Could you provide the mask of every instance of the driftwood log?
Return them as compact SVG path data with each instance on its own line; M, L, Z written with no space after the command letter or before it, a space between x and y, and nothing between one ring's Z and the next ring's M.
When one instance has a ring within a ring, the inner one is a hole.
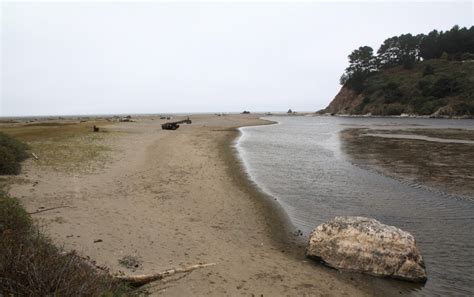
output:
M171 122L165 123L161 125L162 129L167 130L175 130L179 128L180 126L179 124L185 123L187 124L191 124L192 122L189 118L189 117L185 120L175 122Z
M44 212L53 210L61 208L73 208L70 206L59 206L55 207L48 208L42 209L40 209L36 211L32 212L28 212L29 215L36 214Z
M185 273L190 272L196 269L212 266L216 265L216 263L208 263L206 264L198 264L182 268L171 269L161 272L153 274L136 275L128 276L115 276L114 278L119 281L127 283L132 286L139 287L154 281L163 279L163 278L171 276L180 273Z

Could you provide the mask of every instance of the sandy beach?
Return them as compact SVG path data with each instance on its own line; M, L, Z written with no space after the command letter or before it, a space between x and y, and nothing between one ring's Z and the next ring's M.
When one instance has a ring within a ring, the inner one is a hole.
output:
M105 131L98 141L107 148L105 157L79 161L87 170L58 169L29 158L25 163L23 173L10 185L9 194L19 198L28 211L61 206L65 207L33 215L56 244L90 258L99 265L108 267L112 273L143 274L199 263L216 263L215 266L200 269L187 274L150 284L147 288L153 295L178 296L360 296L373 294L355 275L339 273L305 259L302 239L289 235L293 231L282 210L256 188L247 178L233 148L238 132L237 127L269 123L253 115L211 116L191 116L192 125L183 125L176 131L162 131L159 125L165 121L145 116L132 123L104 122L99 126ZM125 256L132 256L140 261L138 267L127 269L118 262Z

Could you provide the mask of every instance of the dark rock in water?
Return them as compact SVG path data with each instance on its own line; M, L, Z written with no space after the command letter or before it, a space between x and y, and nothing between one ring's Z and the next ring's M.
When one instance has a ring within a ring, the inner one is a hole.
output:
M374 219L362 217L337 217L317 227L310 236L306 253L308 257L316 259L331 267L343 270L366 273L376 276L396 278L416 282L425 282L427 278L425 267L422 257L416 245L415 239L411 234L393 226L385 225Z

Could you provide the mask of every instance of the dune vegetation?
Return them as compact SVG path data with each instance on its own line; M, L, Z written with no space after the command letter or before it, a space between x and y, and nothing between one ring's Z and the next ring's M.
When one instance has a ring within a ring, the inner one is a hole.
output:
M128 287L115 281L107 272L98 270L90 263L73 252L67 253L51 243L50 239L41 233L38 227L33 221L29 213L25 210L17 199L8 195L4 190L0 188L0 295L11 296L109 296L131 295L135 293ZM21 170L21 162L28 158L30 146L4 133L0 133L0 175L18 175ZM7 184L2 180L2 188Z

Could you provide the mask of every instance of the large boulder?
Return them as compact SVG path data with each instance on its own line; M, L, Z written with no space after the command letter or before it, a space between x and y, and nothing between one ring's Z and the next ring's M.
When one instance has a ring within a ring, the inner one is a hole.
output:
M411 234L393 226L385 225L374 219L363 217L337 217L319 226L311 233L306 253L308 257L318 260L331 267L344 270L366 273L376 276L389 277L417 282L425 282L427 278L425 267L422 257L416 245L415 239Z

